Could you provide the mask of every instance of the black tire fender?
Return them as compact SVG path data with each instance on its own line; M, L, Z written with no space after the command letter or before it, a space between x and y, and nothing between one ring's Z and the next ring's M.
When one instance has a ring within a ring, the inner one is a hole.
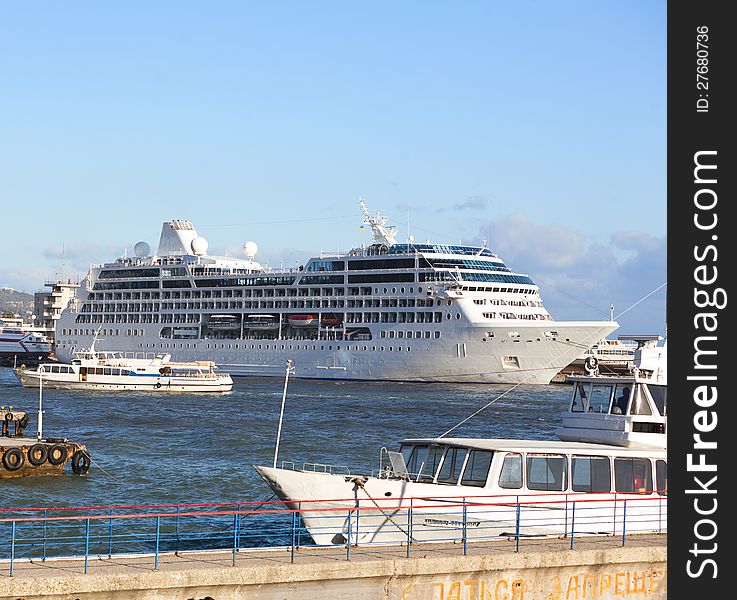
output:
M45 444L39 443L31 445L27 452L27 459L29 463L34 466L41 466L47 461L49 454L49 449Z
M25 461L25 456L19 447L7 449L2 458L2 464L7 471L16 471L24 465Z
M157 389L161 388L162 386L161 382L159 381L157 381L154 386Z
M79 449L73 453L71 460L71 467L74 474L79 475L83 475L88 472L91 462L89 454L85 450Z
M62 444L55 444L49 448L48 453L48 462L53 465L58 465L63 464L66 460L68 456L68 450L66 446Z

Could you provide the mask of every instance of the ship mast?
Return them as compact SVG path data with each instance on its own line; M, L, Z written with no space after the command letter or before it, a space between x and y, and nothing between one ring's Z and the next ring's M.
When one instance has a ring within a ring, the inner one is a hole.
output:
M375 218L370 215L362 198L359 201L359 205L364 216L363 223L370 225L373 233L374 243L389 246L399 243L396 241L397 226L385 226L389 217L379 215L381 214L377 211Z

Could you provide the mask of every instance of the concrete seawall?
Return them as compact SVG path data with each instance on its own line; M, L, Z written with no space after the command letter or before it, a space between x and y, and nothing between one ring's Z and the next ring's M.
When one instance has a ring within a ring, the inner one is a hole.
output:
M348 561L345 549L301 548L291 564L289 549L265 551L213 552L160 555L156 569L152 556L90 558L86 575L83 560L15 561L13 578L8 575L7 562L0 564L0 598L18 600L278 600L316 600L325 599L368 600L569 600L638 598L666 599L666 557L665 536L633 536L623 547L613 538L605 543L582 539L570 550L566 540L535 541L515 553L513 541L469 545L469 554L464 557L462 545L413 546L407 559L405 547L353 548Z

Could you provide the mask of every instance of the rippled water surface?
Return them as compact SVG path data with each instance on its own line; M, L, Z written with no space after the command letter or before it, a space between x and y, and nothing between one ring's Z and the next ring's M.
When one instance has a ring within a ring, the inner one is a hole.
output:
M160 394L125 392L89 392L44 389L44 435L86 444L93 460L89 475L0 480L0 507L50 507L128 504L259 501L272 497L269 489L252 468L253 464L272 465L284 379L238 378L232 392L224 394ZM361 383L289 380L278 460L346 465L354 472L368 472L379 467L380 447L397 448L400 438L438 436L505 392L509 392L481 413L452 432L453 437L513 437L531 439L555 439L554 432L571 389L563 384L515 387L496 385ZM10 368L0 368L0 404L32 413L26 435L35 436L38 390L20 387Z

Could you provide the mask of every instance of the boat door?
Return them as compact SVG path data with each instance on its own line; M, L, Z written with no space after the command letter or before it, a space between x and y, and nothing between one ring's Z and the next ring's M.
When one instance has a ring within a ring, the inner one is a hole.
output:
M80 367L80 372L79 370L80 377L80 381L85 382L87 381L87 367Z

